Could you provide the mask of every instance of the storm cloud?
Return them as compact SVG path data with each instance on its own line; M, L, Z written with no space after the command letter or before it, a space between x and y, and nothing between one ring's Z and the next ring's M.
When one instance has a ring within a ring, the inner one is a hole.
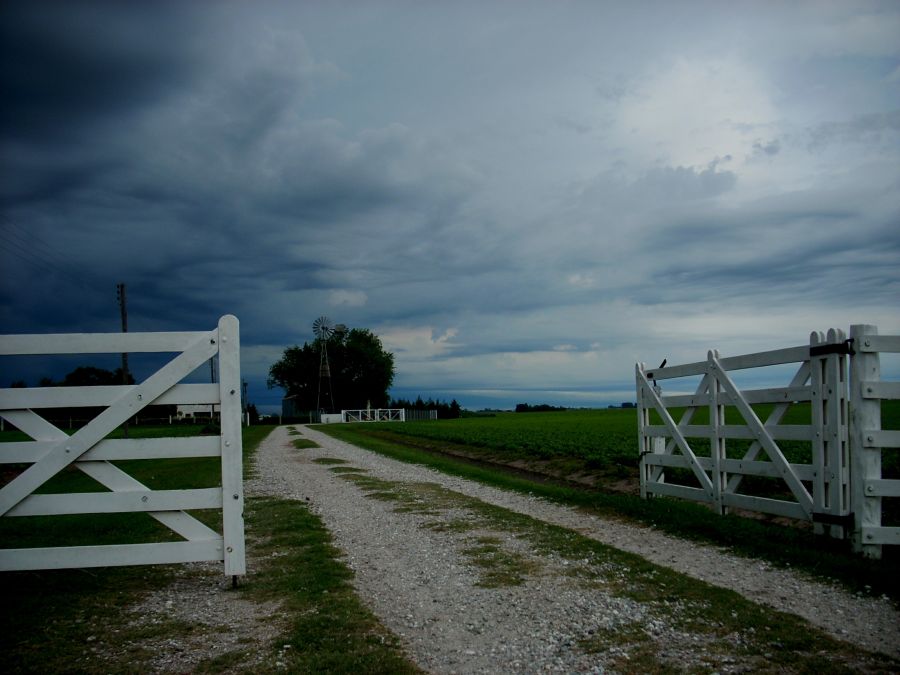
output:
M510 406L519 401L598 406L631 398L634 361L701 360L710 347L727 354L803 343L811 331L873 322L884 332L900 331L900 9L891 2L728 6L705 3L417 3L220 3L5 2L0 10L0 331L14 333L117 331L116 282L128 284L130 330L206 330L225 312L242 320L243 374L259 407L276 410L281 392L265 390L266 371L286 346L312 340L311 323L317 316L375 331L396 357L395 395L457 398L465 407ZM48 375L7 371L6 380Z

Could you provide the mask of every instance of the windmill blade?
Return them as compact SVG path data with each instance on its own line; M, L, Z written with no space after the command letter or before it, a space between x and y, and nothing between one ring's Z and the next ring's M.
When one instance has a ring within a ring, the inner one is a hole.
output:
M313 329L314 333L317 338L326 340L333 334L334 330L328 317L324 316L321 316L313 322Z

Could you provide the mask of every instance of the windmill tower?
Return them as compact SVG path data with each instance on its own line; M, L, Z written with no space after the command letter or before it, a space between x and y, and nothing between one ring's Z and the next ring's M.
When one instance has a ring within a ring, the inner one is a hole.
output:
M318 341L320 350L320 363L317 394L317 410L321 411L323 403L330 403L328 410L333 412L334 406L330 368L327 351L327 343L335 331L328 318L323 315L313 322L313 332ZM323 402L322 398L323 390L327 390L327 400Z

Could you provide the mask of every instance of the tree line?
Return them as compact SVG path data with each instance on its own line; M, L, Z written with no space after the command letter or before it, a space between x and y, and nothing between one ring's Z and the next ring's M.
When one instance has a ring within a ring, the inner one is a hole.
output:
M389 405L390 408L399 408L417 410L436 410L438 419L458 419L461 415L461 407L455 399L448 403L430 398L424 401L420 395L414 402L404 398L392 399Z

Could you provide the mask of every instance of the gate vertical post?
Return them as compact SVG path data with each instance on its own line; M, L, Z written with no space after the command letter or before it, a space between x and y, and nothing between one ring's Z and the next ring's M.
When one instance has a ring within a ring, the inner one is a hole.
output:
M848 441L846 411L846 358L840 351L828 349L826 353L814 355L812 350L817 347L839 346L844 342L845 336L842 330L830 329L826 335L820 332L812 332L810 339L811 422L815 433L812 443L812 463L815 468L815 477L813 481L814 513L837 517L848 514L849 498L847 492L846 479L848 468ZM832 524L827 527L828 535L841 539L846 536L843 526ZM816 522L813 530L818 534L825 534L826 528L821 522Z
M881 428L881 399L867 397L867 392L863 391L864 381L880 381L880 358L878 353L862 351L866 337L879 334L876 326L864 324L851 325L850 333L855 348L850 360L850 397L851 505L854 516L853 544L854 550L870 558L881 558L882 548L880 544L867 544L865 529L869 527L881 527L881 497L867 495L866 485L869 480L881 479L881 448L875 446L867 437L870 432Z
M220 385L221 458L222 471L224 571L226 576L244 575L246 571L243 513L244 508L242 456L240 353L239 326L238 319L230 314L221 318L218 325Z
M811 424L814 432L811 447L811 463L814 468L814 477L812 483L813 509L815 514L825 512L826 492L826 472L825 407L825 387L824 358L810 355L809 360L810 372L811 404ZM825 343L825 335L820 331L813 331L810 336L810 344L811 350ZM815 534L820 535L824 534L824 525L819 522L814 522L813 527Z
M722 468L727 457L726 452L726 440L723 435L721 427L725 425L725 407L721 401L722 387L716 375L714 367L710 358L707 367L708 388L709 396L709 413L710 443L712 470L713 499L717 513L723 515L727 513L727 508L723 504L723 494L726 490L728 481L726 472ZM716 350L715 357L720 356Z
M826 422L827 445L826 458L828 473L828 507L835 516L846 516L849 512L848 474L849 470L849 441L847 411L847 361L845 353L831 353L826 363ZM828 340L833 344L843 344L847 335L840 329L830 329L827 335ZM842 539L849 535L844 526L832 525L830 533L832 537Z
M642 386L641 385L641 374L645 367L645 363L637 363L635 367L636 387L636 398L638 429L639 466L640 480L640 491L642 499L647 499L648 495L646 487L647 479L646 474L647 470L644 459L645 455L652 450L649 446L649 439L645 434L645 428L649 423L649 416L644 403Z

